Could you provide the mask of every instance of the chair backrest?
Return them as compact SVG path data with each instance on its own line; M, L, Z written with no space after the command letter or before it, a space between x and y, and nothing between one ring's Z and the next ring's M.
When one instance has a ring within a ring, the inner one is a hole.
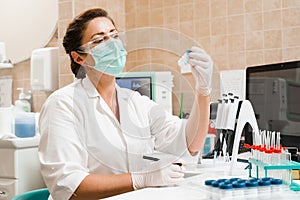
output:
M19 195L12 198L11 200L48 200L49 194L49 192L47 188L42 188L44 189L40 189L27 192Z

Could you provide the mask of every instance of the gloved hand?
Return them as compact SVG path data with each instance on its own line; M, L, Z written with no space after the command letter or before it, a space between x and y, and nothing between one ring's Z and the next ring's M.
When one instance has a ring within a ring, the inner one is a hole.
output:
M196 82L196 86L195 87L197 94L203 95L204 96L208 96L211 92L212 88L211 87L211 80L213 69L213 62L211 58L203 49L199 47L193 46L190 53L188 54L189 56L188 62L191 66L191 70Z
M185 169L184 165L180 166L176 164L169 163L167 164L160 161L158 161L150 165L152 166L146 171L142 172L136 172L131 174L132 177L133 187L135 190L147 187L164 186L170 186L178 184L182 181L184 180L184 173ZM182 163L184 162L179 162Z

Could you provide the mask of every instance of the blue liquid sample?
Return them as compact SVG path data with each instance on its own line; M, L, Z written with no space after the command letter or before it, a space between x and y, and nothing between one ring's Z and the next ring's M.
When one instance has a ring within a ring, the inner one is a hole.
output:
M15 126L15 135L18 137L22 138L31 137L35 136L35 123L16 123Z

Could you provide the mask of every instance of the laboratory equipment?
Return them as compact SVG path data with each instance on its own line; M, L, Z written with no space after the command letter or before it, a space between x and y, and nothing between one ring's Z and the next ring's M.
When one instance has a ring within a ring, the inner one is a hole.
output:
M225 157L224 161L229 161L231 155L231 162L233 166L237 161L237 155L239 151L241 136L243 129L246 124L250 124L254 129L258 131L258 128L254 113L251 104L248 100L244 100L240 99L232 93L223 94L221 99L218 102L216 121L216 128L219 135L219 140L217 144L215 150L219 151L218 155Z
M188 54L192 51L190 50L186 50L185 52L178 61L178 65L180 68L180 70L182 74L186 73L190 73L191 71L191 66L188 62Z
M17 88L18 91L20 91L18 100L15 101L15 111L18 112L30 112L31 110L31 106L29 101L27 99L26 101L26 96L24 92L24 88Z
M53 91L57 89L58 89L58 55L58 47L46 47L48 48L44 48L36 49L32 51L30 63L30 82L32 90Z
M268 177L271 173L271 177L273 177L278 178L276 177L282 178L283 182L292 190L296 191L300 191L300 185L294 182L291 175L291 171L294 169L300 170L300 163L292 161L286 161L282 163L273 164L269 164L263 161L264 160L259 160L251 158L249 158L250 167L249 168L249 177L260 178ZM252 169L254 169L254 173L253 174ZM270 157L271 155L272 154L267 155Z
M278 178L282 179L285 184L289 186L293 190L300 191L300 185L293 182L292 175L292 170L297 169L295 170L300 170L300 163L291 160L291 154L287 150L287 149L280 144L280 132L262 130L253 134L253 145L245 144L246 147L251 149L251 156L249 159L250 166L249 169L249 177L262 178L270 177L273 178Z
M25 95L25 99L30 103L31 110L32 112L33 106L33 95L31 89L30 91L29 89Z
M40 173L40 167L38 159L38 151L39 137L33 137L29 138L15 138L0 140L0 155L2 162L0 162L0 200L10 200L14 196L28 191L45 187L42 177Z
M18 112L20 113L16 113L14 119L14 132L16 136L21 138L32 137L36 135L36 119L35 113L29 112Z
M142 95L147 96L163 107L170 113L172 113L172 96L173 78L173 74L169 71L163 71L161 72L126 72L122 73L116 77L116 81L119 86L122 87L137 91Z
M237 122L236 127L234 133L234 141L232 151L231 163L230 170L230 174L234 174L237 161L237 157L240 144L241 136L243 131L246 124L248 124L252 127L253 131L254 134L258 134L259 130L254 112L250 101L248 100L240 100L240 105L241 103L239 110L237 114Z
M252 178L246 179L238 177L233 177L229 178L208 179L204 181L204 186L201 187L202 190L208 191L210 195L210 199L241 199L255 197L271 196L271 194L277 193L280 191L287 191L288 189L281 179L276 179L268 177L262 178Z
M211 133L207 134L204 145L203 150L201 152L203 156L204 156L211 152L214 148L215 142L215 138L216 138L215 134L209 134Z
M216 129L219 135L218 143L217 141L214 151L209 155L204 156L207 158L213 154L214 161L216 158L216 156L223 157L223 163L229 163L229 175L235 175L237 163L237 156L239 152L241 143L242 133L247 123L253 128L254 132L258 133L259 130L253 109L250 101L240 99L232 93L222 94L222 99L218 100L217 108L216 125Z
M246 99L250 100L253 106L257 120L260 129L278 131L281 133L281 142L283 146L300 148L300 92L300 61L293 61L291 62L287 62L258 66L248 67L246 70ZM247 143L252 144L251 132L252 132L251 127L246 127L245 132L245 139Z

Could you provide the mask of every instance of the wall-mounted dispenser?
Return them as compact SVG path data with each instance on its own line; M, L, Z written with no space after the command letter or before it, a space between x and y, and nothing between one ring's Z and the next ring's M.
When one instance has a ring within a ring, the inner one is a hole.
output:
M31 58L31 70L30 72L31 78L30 82L32 90L36 90L51 91L58 89L58 47L49 47L45 48L35 49L36 50L32 51Z

